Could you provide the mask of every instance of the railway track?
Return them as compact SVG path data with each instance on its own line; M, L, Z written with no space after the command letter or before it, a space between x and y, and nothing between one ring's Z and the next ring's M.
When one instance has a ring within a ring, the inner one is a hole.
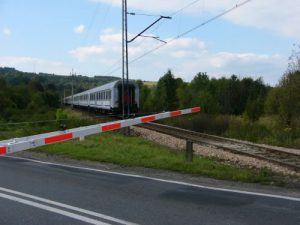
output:
M237 154L245 155L277 164L286 167L300 173L300 149L298 154L296 150L292 152L288 150L284 150L276 147L265 146L237 140L231 139L210 135L205 134L183 129L160 124L154 123L148 123L139 126L141 127L162 133L173 136L177 138L188 140L201 145L210 146L214 147Z

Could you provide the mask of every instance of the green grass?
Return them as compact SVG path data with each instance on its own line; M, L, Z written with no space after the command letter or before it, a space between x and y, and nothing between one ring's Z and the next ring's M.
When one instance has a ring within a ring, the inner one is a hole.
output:
M153 81L144 81L144 85L145 85L151 88L152 87L156 86L157 84L157 82Z
M168 148L137 137L125 137L116 133L105 133L88 137L82 143L76 140L47 146L41 148L33 149L32 151L42 152L59 155L69 158L79 160L87 160L111 163L127 166L134 166L141 167L162 169L197 175L205 176L219 179L249 182L270 183L272 180L272 174L266 170L256 170L245 168L241 168L203 157L197 156L194 159L192 163L185 162L183 153L177 152Z
M180 127L196 131L220 136L248 141L260 144L265 144L283 147L300 149L300 128L288 128L284 126L276 116L265 116L256 121L250 121L241 116L219 115L199 114L192 114L163 120L162 122L168 125Z

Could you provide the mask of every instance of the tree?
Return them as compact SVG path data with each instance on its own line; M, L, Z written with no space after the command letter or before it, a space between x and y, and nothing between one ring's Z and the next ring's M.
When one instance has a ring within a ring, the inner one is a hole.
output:
M159 79L155 93L155 98L154 96L156 106L156 110L160 111L161 110L175 110L179 105L177 94L176 92L178 87L179 80L175 79L173 74L172 74L171 70L168 70L166 74L162 77Z
M182 108L188 108L193 106L191 100L192 99L193 99L192 91L191 91L190 87L191 86L186 83L182 83L178 88L177 90L177 94L179 103L179 107Z
M294 44L294 50L293 48L290 58L289 56L288 69L288 73L297 72L295 71L300 71L300 45L298 45Z
M282 122L286 124L286 126L291 127L295 126L295 121L300 118L300 94L299 90L300 86L300 71L296 71L294 72L290 72L285 74L281 80L278 86L273 89L268 96L266 104L266 108L269 113L276 114L281 118Z
M136 81L136 82L139 87L140 91L140 111L145 112L150 112L152 109L152 96L151 89L140 80Z

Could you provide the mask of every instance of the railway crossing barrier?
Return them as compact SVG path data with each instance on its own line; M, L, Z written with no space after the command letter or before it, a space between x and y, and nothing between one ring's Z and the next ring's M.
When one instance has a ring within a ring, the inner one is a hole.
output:
M111 122L82 127L67 130L48 133L19 138L10 139L8 140L0 141L0 155L4 155L34 148L55 143L59 142L66 141L77 138L80 138L80 140L84 140L84 137L90 135L119 129L157 120L193 113L200 112L202 108L198 107L197 108L193 108L175 111L161 113L148 116L141 117Z

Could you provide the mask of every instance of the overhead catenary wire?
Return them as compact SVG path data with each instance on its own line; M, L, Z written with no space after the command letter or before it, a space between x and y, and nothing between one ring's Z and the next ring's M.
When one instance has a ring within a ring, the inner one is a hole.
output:
M90 35L91 31L92 30L96 20L100 6L100 4L97 4L93 12L86 30L85 33L84 37L82 39L81 46L85 46ZM103 27L107 20L107 18L111 8L111 5L108 5L103 14L102 13L103 17L101 19L102 21L98 29L101 30L102 26ZM73 63L71 69L72 67L72 69L76 67L75 63ZM95 39L91 40L94 41L94 40Z
M147 14L142 13L128 12L128 15L138 16L142 16L155 17L160 17L161 15Z
M214 21L223 16L227 14L244 5L248 3L253 0L247 0L239 4L237 4L233 7L213 17L198 25L178 35L167 42L160 45L143 54L132 60L128 63L133 63L157 50L166 45L171 43L176 40L204 26L209 23Z
M253 0L246 0L241 3L237 4L229 9L226 10L209 19L194 27L178 35L171 39L167 42L157 46L150 50L137 57L130 61L129 60L129 64L131 64L152 53L156 51L166 45L171 43L176 40L196 30L210 23L239 8L243 6L252 1ZM109 73L107 74L109 75L117 71L122 67L120 66L113 70Z
M178 10L169 15L169 17L173 17L186 9L199 2L201 0L196 0L192 2L191 2L188 4L184 6ZM152 31L153 32L159 28L165 21L161 21Z
M176 15L186 9L190 7L200 1L201 0L195 0L184 6L178 10L169 15L168 17L171 17ZM122 67L120 66L119 66L115 69L114 70L115 66L119 64L121 60L116 60L116 62L106 71L109 71L104 73L106 77L107 76L111 75L115 72L117 71ZM134 15L141 16L157 17L161 17L161 15L156 15L150 14L138 13L130 12L127 14L131 15L136 16ZM165 20L163 20L159 22L158 26L155 27L152 31L152 32L158 29L164 21ZM159 40L160 41L164 43L165 43L165 41ZM112 70L110 69L113 68Z

